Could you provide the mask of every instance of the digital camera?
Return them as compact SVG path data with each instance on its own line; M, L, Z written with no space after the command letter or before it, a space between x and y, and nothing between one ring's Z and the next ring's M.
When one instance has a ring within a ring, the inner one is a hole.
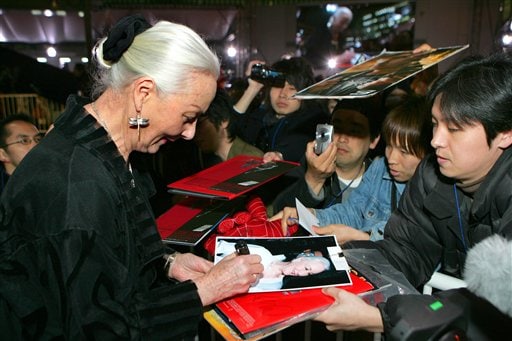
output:
M283 87L285 83L286 78L284 73L273 70L264 64L257 63L252 66L250 78L261 83L275 87Z
M329 124L318 124L316 128L316 133L315 146L314 150L317 155L318 155L324 152L332 141L333 133L333 126Z

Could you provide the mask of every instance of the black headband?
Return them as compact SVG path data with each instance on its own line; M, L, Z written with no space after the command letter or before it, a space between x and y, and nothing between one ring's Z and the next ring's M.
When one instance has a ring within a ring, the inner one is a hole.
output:
M138 14L135 15L127 16L118 21L112 28L106 40L103 45L103 58L108 61L115 62L119 60L123 54L129 47L132 43L136 35L141 33L151 27L151 26L142 15Z

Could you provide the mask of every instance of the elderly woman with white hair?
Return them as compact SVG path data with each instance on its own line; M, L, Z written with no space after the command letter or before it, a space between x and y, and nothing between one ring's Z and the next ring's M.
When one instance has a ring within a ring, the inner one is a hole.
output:
M0 328L5 339L171 339L194 339L204 306L247 290L263 270L259 255L228 257L217 265L192 254L179 254L163 245L148 201L150 180L131 166L130 155L133 151L155 153L163 144L181 138L190 139L194 136L197 117L207 109L215 94L219 68L219 60L196 33L184 26L164 21L151 25L142 16L129 16L118 22L106 38L99 41L93 53L99 67L95 75L94 101L74 96L68 98L67 106L45 139L31 151L10 180L0 203Z

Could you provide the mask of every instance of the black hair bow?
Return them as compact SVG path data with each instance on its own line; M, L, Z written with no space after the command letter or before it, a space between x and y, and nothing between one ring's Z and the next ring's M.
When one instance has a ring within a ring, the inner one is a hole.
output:
M119 60L123 54L133 42L135 36L150 28L151 26L141 14L137 14L122 18L114 25L109 34L107 39L103 45L103 58L108 61L115 62Z

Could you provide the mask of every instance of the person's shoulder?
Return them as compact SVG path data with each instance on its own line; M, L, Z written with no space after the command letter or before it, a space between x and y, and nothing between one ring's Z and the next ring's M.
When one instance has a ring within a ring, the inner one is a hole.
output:
M373 174L381 174L383 175L388 173L386 160L384 156L379 156L375 158L374 158L371 163L366 172L364 173Z

